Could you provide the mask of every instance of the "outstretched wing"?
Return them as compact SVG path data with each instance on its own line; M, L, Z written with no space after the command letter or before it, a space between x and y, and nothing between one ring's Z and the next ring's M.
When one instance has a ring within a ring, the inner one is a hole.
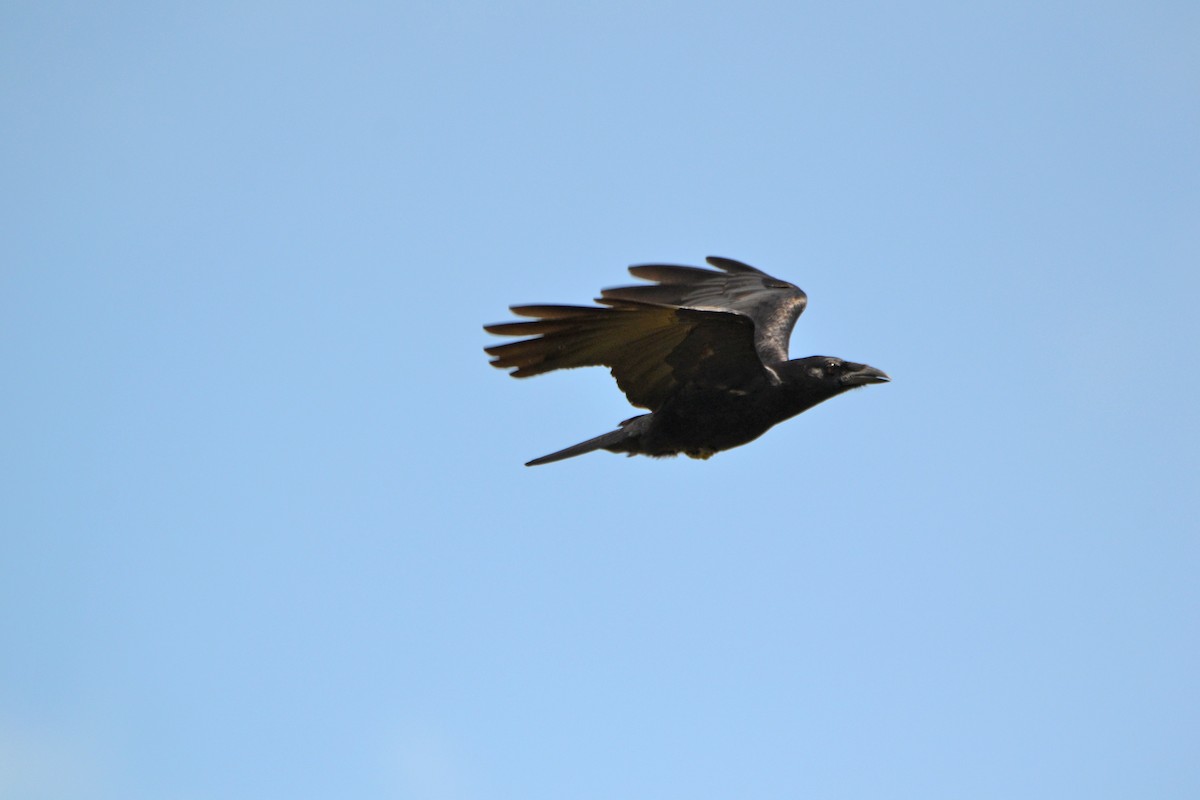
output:
M735 260L713 256L706 259L709 264L719 268L723 272L693 267L657 264L636 265L629 268L631 275L653 281L657 284L604 289L600 302L629 301L681 308L727 312L747 317L754 324L754 342L759 358L767 366L788 360L788 343L793 327L806 306L807 296L795 285L775 278L753 267Z
M607 298L605 307L543 305L511 307L514 313L534 320L486 325L485 330L498 335L534 337L485 348L496 368L512 368L513 377L527 377L559 369L601 365L609 367L619 386L633 405L655 411L684 384L737 388L763 376L764 368L755 350L753 320L736 313L668 307Z

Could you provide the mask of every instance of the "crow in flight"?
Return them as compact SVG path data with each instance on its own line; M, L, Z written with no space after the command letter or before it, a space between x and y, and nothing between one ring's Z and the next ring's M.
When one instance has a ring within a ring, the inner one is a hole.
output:
M881 369L822 355L789 360L787 341L808 300L801 289L736 260L710 256L706 262L722 271L686 266L653 264L630 266L630 273L655 284L605 289L596 301L601 307L549 305L511 306L516 315L533 319L484 326L486 331L497 335L534 337L485 348L496 368L513 368L512 377L523 378L565 368L600 365L608 367L631 404L651 411L622 422L617 430L528 462L526 466L545 464L600 449L658 457L682 454L701 459L754 440L773 426L849 389L891 380Z

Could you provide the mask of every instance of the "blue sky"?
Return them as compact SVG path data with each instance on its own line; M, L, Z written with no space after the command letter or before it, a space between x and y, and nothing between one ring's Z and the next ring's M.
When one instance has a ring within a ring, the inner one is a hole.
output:
M0 353L6 377L0 399L0 796L16 798L732 798L1192 798L1200 795L1198 350L1200 276L1200 12L1194 3L338 3L85 4L7 3L0 26ZM740 258L804 287L811 300L793 338L793 355L831 354L885 368L895 381L837 399L711 461L626 459L602 453L532 470L523 461L608 430L633 413L602 369L513 381L486 364L482 323L505 320L510 302L585 302L639 261L699 263L708 253Z

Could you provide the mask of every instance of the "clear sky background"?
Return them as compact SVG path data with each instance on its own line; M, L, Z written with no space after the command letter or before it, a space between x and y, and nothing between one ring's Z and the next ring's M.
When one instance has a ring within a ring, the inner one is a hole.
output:
M7 799L408 798L415 800L659 800L663 798L1200 798L1200 435L1195 404L1200 382L1200 8L1195 2L687 3L409 2L397 3L6 3L0 15L0 796ZM740 258L802 286L811 298L791 349L873 363L895 380L841 397L711 461L628 459L604 453L530 470L523 461L606 431L633 412L602 369L514 381L486 364L482 323L505 320L510 302L585 302L639 261L699 263L708 253Z

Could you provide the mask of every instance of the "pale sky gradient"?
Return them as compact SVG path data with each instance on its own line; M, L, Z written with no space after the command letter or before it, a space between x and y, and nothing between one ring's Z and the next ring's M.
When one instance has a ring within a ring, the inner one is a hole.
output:
M0 13L0 478L0 797L17 799L411 798L415 800L628 800L766 798L1035 800L1200 797L1200 432L1195 405L1200 383L1200 6L1193 2L1005 3L7 3ZM601 369L515 381L486 365L484 323L505 320L510 302L585 302L639 261L698 263L709 253L739 258L804 287L811 301L793 339L793 355L832 354L884 368L895 382L843 396L711 461L627 459L603 452L532 470L523 461L605 431L634 412Z

